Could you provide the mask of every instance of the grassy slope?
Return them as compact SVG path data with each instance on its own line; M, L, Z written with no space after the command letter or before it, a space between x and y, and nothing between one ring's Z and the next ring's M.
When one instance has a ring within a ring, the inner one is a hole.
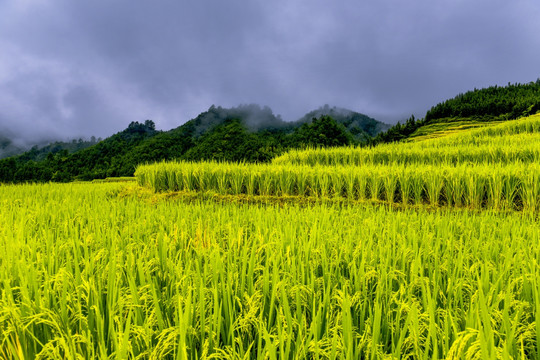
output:
M426 125L419 128L407 139L410 141L418 141L446 136L447 135L459 133L468 130L482 127L491 126L501 123L503 121L480 121L472 119L462 118L457 118L455 119L446 119L450 121L443 121L436 123Z
M487 128L506 123L515 123L516 120L503 120L483 121L470 118L448 118L444 119L440 119L438 122L425 125L417 129L414 133L410 135L407 141L419 141L444 137L450 135L463 133L473 129ZM524 119L530 119L539 117L540 113L526 117L523 117L517 120Z
M435 137L458 131L467 128L481 126L485 123L504 121L518 119L522 117L533 115L540 112L540 79L535 82L524 84L509 84L503 87L495 86L482 89L475 89L442 102L432 107L422 119L418 120L413 117L408 119L403 123L398 123L384 133L379 134L373 143L383 143L395 142L417 137L421 139Z
M432 124L421 127L411 139L416 141L382 144L372 147L357 147L320 149L292 150L273 160L273 164L282 164L291 162L295 164L350 164L354 158L359 159L353 164L360 165L365 163L380 164L389 162L408 163L403 157L414 153L417 157L415 162L430 163L439 163L439 157L426 158L429 150L436 151L440 156L447 157L447 152L461 152L464 156L483 151L502 150L511 150L518 153L523 152L528 148L537 149L540 124L540 113L516 120L473 123L462 121ZM502 159L491 159L500 163ZM461 151L456 148L457 144L461 147ZM488 148L479 148L480 144ZM350 160L342 160L348 156Z

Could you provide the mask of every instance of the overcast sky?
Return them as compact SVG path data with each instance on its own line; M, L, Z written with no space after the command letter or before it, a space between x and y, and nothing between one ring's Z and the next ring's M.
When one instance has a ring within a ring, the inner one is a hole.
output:
M422 117L431 106L458 93L491 85L535 81L540 75L540 1L536 0L269 0L91 0L0 0L0 129L31 139L46 136L52 137L107 136L123 129L132 121L154 120L158 128L167 130L180 125L215 104L227 107L250 103L266 105L286 120L295 120L307 112L326 104L348 108L392 124L413 114Z

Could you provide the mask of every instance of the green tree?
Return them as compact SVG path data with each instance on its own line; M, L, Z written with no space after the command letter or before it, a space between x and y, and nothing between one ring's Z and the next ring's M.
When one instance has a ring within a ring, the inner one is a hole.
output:
M270 160L268 156L262 149L264 144L260 140L257 135L248 132L238 119L227 119L224 124L216 126L215 128L199 138L195 146L187 151L183 158L189 160L208 160L261 162Z
M303 125L294 132L293 137L297 146L325 147L342 146L352 144L352 135L346 130L344 126L338 123L331 116L321 116L319 119L313 118L311 123Z

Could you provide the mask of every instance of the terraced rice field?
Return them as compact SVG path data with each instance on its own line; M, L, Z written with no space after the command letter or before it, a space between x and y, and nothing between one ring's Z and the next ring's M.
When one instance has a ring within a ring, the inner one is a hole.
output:
M370 149L339 149L295 151L267 165L204 163L164 163L139 166L136 182L0 185L0 358L13 359L381 359L536 359L540 358L540 228L538 219L540 165L537 160L540 120L537 116L422 142L388 145ZM239 197L285 199L291 201L235 202Z
M197 163L173 162L140 166L135 175L140 185L149 187L156 191L214 191L221 194L236 194L286 196L342 197L351 200L385 201L389 203L461 207L480 209L505 209L537 211L540 199L540 131L540 115L505 123L439 139L421 142L384 145L371 148L339 148L316 150L292 151L274 160L272 164L255 165L208 162Z

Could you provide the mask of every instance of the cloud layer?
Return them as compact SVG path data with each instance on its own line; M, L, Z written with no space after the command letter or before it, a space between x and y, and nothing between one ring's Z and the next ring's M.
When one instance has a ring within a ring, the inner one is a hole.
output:
M491 85L534 81L539 77L540 43L540 4L535 0L452 0L403 2L394 0L366 1L343 0L334 2L319 0L278 1L203 0L140 2L121 0L69 1L71 0L0 2L0 131L8 131L29 139L88 136L107 136L126 127L130 121L154 120L158 128L167 129L178 126L214 104L228 107L252 102L269 106L286 120L293 120L326 103L355 110L388 122L394 122L411 115L423 116L429 107L460 92Z

